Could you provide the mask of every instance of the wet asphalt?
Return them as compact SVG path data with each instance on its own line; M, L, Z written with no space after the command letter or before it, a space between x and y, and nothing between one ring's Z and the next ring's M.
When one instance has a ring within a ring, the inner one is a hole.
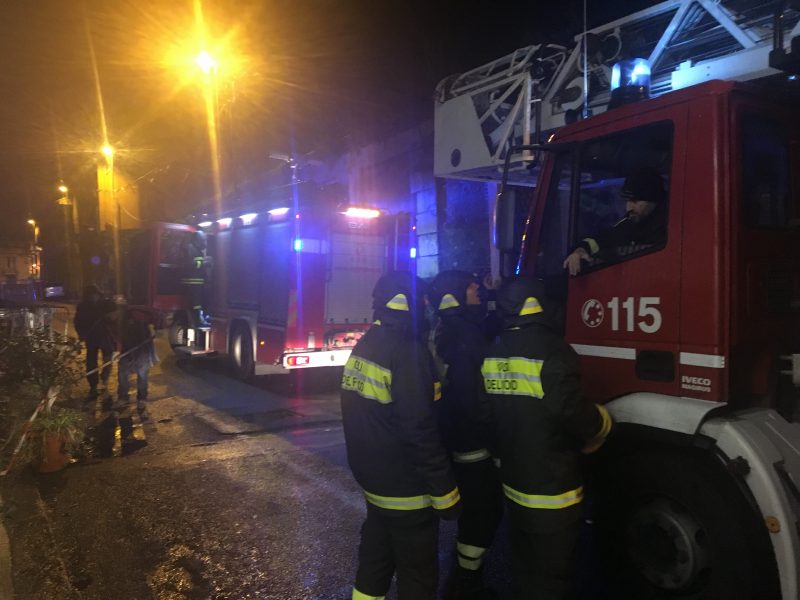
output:
M15 599L245 599L305 600L349 598L354 572L359 529L364 513L363 499L346 465L337 388L339 373L308 376L300 380L260 378L252 385L230 379L220 359L178 361L162 339L157 342L161 363L151 371L150 399L145 420L132 408L110 411L110 398L81 404L92 426L85 455L62 472L41 475L28 468L18 468L2 482L5 523L11 542ZM449 568L455 526L442 524L441 558L443 569ZM500 586L508 578L499 570Z

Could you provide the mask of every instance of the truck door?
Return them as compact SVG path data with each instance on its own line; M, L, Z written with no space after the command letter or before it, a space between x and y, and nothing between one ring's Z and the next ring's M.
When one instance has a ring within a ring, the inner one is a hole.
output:
M597 400L635 391L675 392L679 337L679 305L681 254L681 219L686 117L685 106L679 105L599 126L581 134L577 148L557 156L546 182L546 199L536 207L532 224L535 253L529 253L527 268L546 280L552 295L563 300L565 336L581 356L586 394ZM622 188L638 177L648 180L651 187L663 186L664 196L652 216L663 220L660 234L656 231L642 239L616 239L608 233L626 217L626 201ZM569 278L562 265L566 256L581 243L594 254L591 264L584 263L579 275Z
M781 365L780 356L800 352L800 237L800 194L798 186L800 132L796 115L778 107L766 106L740 98L734 109L732 144L733 187L733 258L730 367L732 403L751 406L759 398L778 398L778 407L787 415L792 414L794 390L789 377L779 375L788 365Z

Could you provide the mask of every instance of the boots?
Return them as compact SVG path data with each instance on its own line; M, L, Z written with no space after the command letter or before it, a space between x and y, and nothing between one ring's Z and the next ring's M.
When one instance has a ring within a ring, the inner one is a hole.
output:
M456 565L451 571L446 582L443 596L444 600L496 600L498 597L496 592L492 589L485 586L483 582L483 569L475 570L469 570Z

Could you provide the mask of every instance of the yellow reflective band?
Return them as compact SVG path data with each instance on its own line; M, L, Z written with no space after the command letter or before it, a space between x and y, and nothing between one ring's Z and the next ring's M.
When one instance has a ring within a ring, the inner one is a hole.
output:
M457 503L460 499L460 493L457 487L443 496L430 496L434 508L438 510L443 510L451 507Z
M368 595L361 592L355 588L353 588L352 597L351 595L351 600L382 600L386 599L384 595L377 596L373 595Z
M203 266L203 264L204 260L202 256L200 257L195 257L193 260L196 268L199 268Z
M443 496L438 496L424 495L404 497L390 497L377 495L364 490L363 491L368 502L380 508L395 510L420 510L431 506L438 510L448 509L460 500L460 494L458 488L454 488L451 492Z
M478 462L488 459L492 456L486 448L468 452L453 452L453 461L457 463L466 464Z
M598 253L600 249L598 243L594 239L590 238L586 238L581 241L586 243L589 247L590 255L594 255Z
M522 308L519 313L519 316L523 316L528 315L542 313L543 310L537 298L533 297L528 297L525 301Z
M479 569L483 561L483 557L486 552L486 548L477 547L457 542L457 557L458 565L462 568L475 571Z
M182 284L202 284L204 283L204 279L202 278L182 278L181 281Z
M583 486L558 495L536 495L526 494L513 489L505 484L503 484L503 489L506 497L518 504L526 508L549 509L563 509L581 502L583 498Z
M448 293L443 296L439 304L438 310L443 310L460 306L459 302L457 300L453 295Z
M600 430L596 437L599 438L605 438L609 433L611 429L613 421L609 413L605 407L601 405L596 405L596 407L600 413L602 418L602 425Z
M541 382L541 373L543 361L539 360L520 357L512 357L508 358L486 358L481 367L486 392L492 394L530 396L543 399L544 393Z
M392 375L391 371L375 363L351 354L344 368L341 387L345 390L353 391L362 397L377 401L382 404L392 403L391 392Z
M441 382L435 380L434 385L434 395L433 400L436 401L440 400L442 396L442 387Z
M408 301L404 294L396 294L392 299L387 302L385 306L393 310L405 311L409 311Z

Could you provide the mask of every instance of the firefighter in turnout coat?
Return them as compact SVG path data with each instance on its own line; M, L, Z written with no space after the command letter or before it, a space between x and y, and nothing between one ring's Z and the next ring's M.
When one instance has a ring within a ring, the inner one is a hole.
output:
M606 409L583 398L580 387L578 355L564 340L548 313L548 307L540 280L518 277L505 282L498 291L497 304L503 318L503 331L488 351L481 368L485 393L496 431L497 450L501 463L500 475L509 515L512 568L517 599L555 600L573 597L573 555L578 534L583 488L580 464L581 453L590 453L600 447L611 429L612 421Z
M366 498L367 516L361 531L358 569L352 600L381 600L388 591L393 574L397 574L398 598L402 600L435 600L438 582L438 518L455 519L460 509L460 497L438 429L434 406L440 395L440 386L435 376L432 357L425 343L424 283L407 272L393 272L382 277L376 285L373 294L376 321L354 348L344 369L341 394L343 425L349 465Z
M456 563L444 592L446 600L489 600L497 596L483 585L482 570L483 560L501 520L503 507L498 472L488 448L489 434L480 417L480 368L489 340L486 330L486 304L481 297L483 289L472 273L456 270L440 272L431 283L429 298L439 317L435 335L435 351L442 381L442 398L439 416L444 442L453 464L453 468L462 498L463 510L459 518L456 551Z

